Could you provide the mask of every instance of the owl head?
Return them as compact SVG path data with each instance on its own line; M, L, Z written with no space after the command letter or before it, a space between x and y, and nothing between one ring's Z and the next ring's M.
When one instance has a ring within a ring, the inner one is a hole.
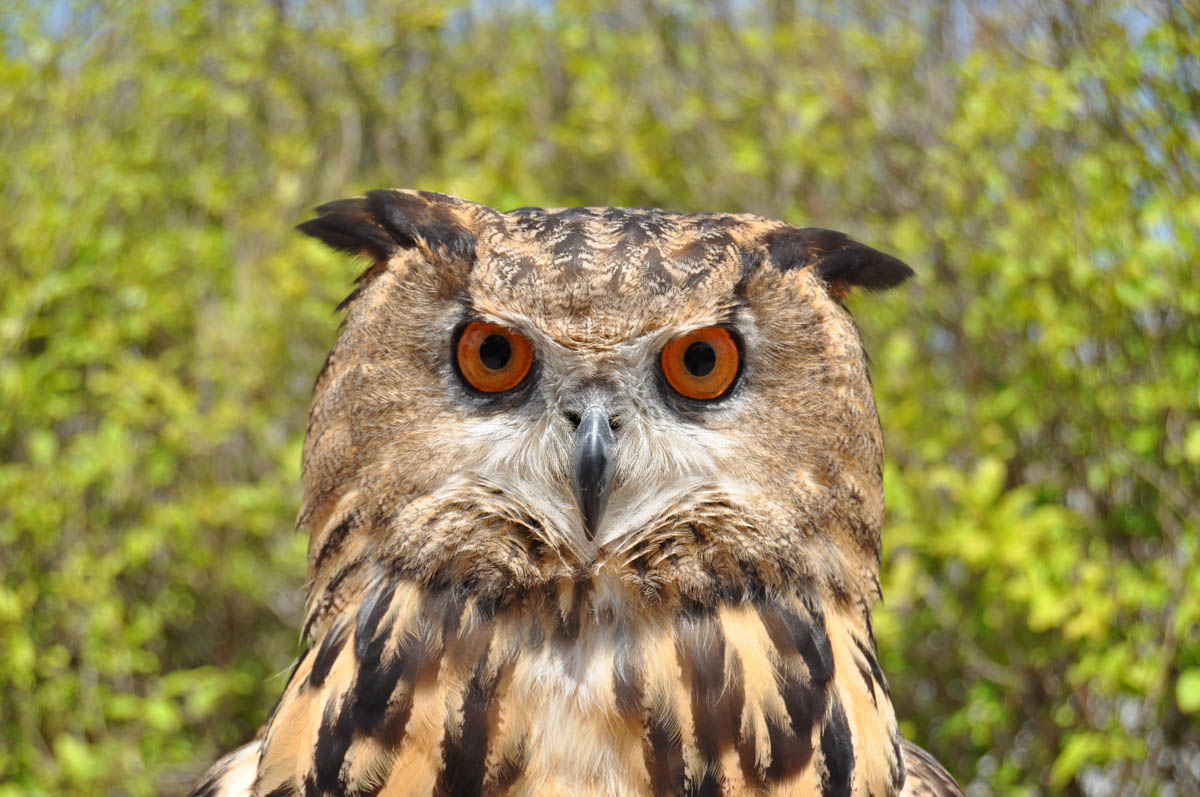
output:
M882 289L899 284L913 273L901 262L829 230L796 227L751 215L681 214L649 209L596 208L495 210L457 198L426 192L383 190L323 206L300 230L371 262L344 306L344 324L316 384L303 460L304 498L299 524L310 532L310 631L382 571L501 600L566 582L587 583L602 611L618 612L630 601L672 606L803 588L862 603L875 597L883 506L881 434L860 338L841 300L853 288Z

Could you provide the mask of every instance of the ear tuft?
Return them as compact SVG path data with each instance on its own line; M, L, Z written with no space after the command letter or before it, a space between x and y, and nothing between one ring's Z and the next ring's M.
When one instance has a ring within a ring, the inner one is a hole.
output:
M400 249L421 248L431 255L436 254L470 260L474 255L474 238L464 224L455 207L469 204L455 198L430 192L414 192L385 189L369 191L365 196L331 202L317 208L318 217L298 225L297 229L322 241L332 248L368 257L377 261L387 260Z
M367 204L377 219L391 232L401 246L412 246L414 242L423 242L431 250L440 250L443 254L467 260L474 259L474 236L463 224L462 218L456 209L470 204L456 198L433 192L408 192L385 189L369 191L366 196Z
M898 259L857 242L842 233L819 228L789 228L769 233L763 238L772 264L780 270L813 267L826 283L835 297L842 298L855 286L872 291L886 290L902 283L915 274L910 267Z
M397 250L398 243L371 214L364 198L354 198L327 203L317 208L318 217L297 225L298 230L320 240L334 249L368 257L377 260L385 260Z

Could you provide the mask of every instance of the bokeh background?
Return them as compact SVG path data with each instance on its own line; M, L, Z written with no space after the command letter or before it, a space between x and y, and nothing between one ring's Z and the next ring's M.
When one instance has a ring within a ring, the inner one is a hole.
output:
M292 528L310 387L339 323L333 309L360 267L291 231L320 202L388 185L456 193L495 206L609 204L752 212L846 231L913 264L919 276L900 291L850 300L869 347L888 448L886 541L877 637L905 733L939 755L973 794L1196 795L1200 790L1200 15L1198 3L1085 0L838 2L443 2L176 0L156 2L0 1L0 794L179 794L220 753L250 738L273 704L298 648L306 541Z

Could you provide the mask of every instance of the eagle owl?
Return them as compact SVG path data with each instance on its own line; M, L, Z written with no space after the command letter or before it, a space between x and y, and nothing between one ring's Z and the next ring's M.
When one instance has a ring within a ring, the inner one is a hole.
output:
M325 205L300 230L371 262L346 302L343 327L316 382L303 458L304 499L298 523L311 534L305 650L259 737L215 764L194 793L276 795L831 795L960 794L954 782L930 756L900 737L872 632L883 510L881 433L860 338L841 300L852 288L884 289L911 276L907 265L836 233L751 216L618 208L520 209L504 213L457 198L426 192L382 190Z

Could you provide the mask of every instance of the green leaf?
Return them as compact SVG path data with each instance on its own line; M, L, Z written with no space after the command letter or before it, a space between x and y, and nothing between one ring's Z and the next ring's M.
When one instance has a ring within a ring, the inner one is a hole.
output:
M1200 713L1200 668L1191 668L1182 672L1176 682L1176 701L1179 709L1185 713Z

